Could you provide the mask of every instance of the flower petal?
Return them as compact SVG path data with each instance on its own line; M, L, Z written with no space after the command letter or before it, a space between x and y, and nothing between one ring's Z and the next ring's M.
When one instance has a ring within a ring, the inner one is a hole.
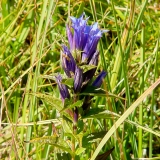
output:
M60 74L59 73L56 77L55 75L56 81L57 82L61 97L61 98L64 103L65 98L69 98L70 97L69 92L67 86L61 83L62 82L62 78Z
M73 44L75 44L76 49L83 50L84 46L85 46L86 36L86 32L87 30L86 29L88 17L85 21L84 18L84 12L79 18L71 17L70 18L72 22L72 26L74 30L73 40ZM88 30L88 27L87 28Z
M97 43L98 45L99 40L102 36L102 32L103 33L98 27L98 23L96 23L92 25L90 30L86 44L84 49L84 53L82 55L82 62L85 62L86 60L90 61L90 60L95 52L96 52L97 48Z
M70 49L71 51L75 49L73 45L73 36L71 30L67 24L66 28L68 40L70 45Z
M92 25L91 26L87 25L88 18L84 19L85 14L83 13L79 18L71 17L70 18L72 22L72 27L74 31L72 38L73 39L69 40L71 51L81 50L81 56L78 56L78 57L82 57L81 60L84 63L89 63L94 53L96 52L98 43L100 38L101 38L103 33L106 32L108 32L108 30L101 30L98 28L98 24L97 22ZM76 57L75 55L76 60L79 62L77 59L77 56ZM67 31L70 33L70 30ZM72 41L72 45L71 42L71 41Z
M103 77L104 79L107 73L104 71L103 70L92 84L92 86L99 88L101 86L103 79Z
M81 69L77 66L76 66L74 80L74 89L75 93L79 92L81 90L83 78L83 73L82 69Z
M91 79L92 79L96 71L96 68L98 67L94 68L90 70L89 70L83 74L83 81L86 82L87 82ZM93 55L91 61L90 59L89 65L92 65L97 66L98 64L98 59L99 53L97 50Z
M67 47L63 45L62 48L63 46L63 51L61 52L61 56L62 66L65 72L68 77L71 77L71 72L74 73L75 73L75 68L76 64L74 59L70 51Z
M89 62L89 65L93 65L97 66L98 64L99 51L96 51L91 58Z

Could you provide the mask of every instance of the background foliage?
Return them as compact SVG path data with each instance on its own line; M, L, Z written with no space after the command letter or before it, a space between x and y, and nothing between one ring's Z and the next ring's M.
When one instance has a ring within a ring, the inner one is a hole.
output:
M160 87L156 87L160 82L159 76L160 74L159 33L159 24L160 8L159 1L137 0L130 1L120 0L95 0L75 1L71 0L67 1L49 0L30 0L26 1L16 0L2 0L0 10L0 100L1 104L0 125L0 159L65 159L70 159L75 156L75 159L102 159L103 155L97 157L98 154L107 153L110 149L115 148L107 159L132 159L146 157L160 159L160 124ZM65 118L62 111L63 107L54 78L54 74L58 72L62 72L60 64L60 52L62 43L67 44L66 31L66 24L70 23L69 16L79 17L83 11L90 17L88 23L92 24L97 21L100 28L110 30L110 32L105 34L102 38L99 44L100 55L100 61L97 72L103 69L109 73L103 83L103 89L107 92L102 95L96 95L93 102L89 113L79 121L79 126L77 135L73 135L71 125ZM74 137L78 146L74 153L71 149L71 139Z

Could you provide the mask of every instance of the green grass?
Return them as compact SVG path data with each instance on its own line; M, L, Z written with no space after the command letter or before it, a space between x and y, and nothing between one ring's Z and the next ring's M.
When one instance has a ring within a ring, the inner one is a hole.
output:
M0 114L0 159L35 159L39 160L44 159L69 159L74 159L87 160L85 159L97 160L99 154L105 153L114 147L114 149L107 159L121 160L127 160L141 158L160 159L160 133L159 129L160 103L160 64L159 41L160 37L159 30L159 20L160 12L158 8L158 2L150 1L146 0L142 1L139 0L127 1L122 0L118 1L114 0L108 1L100 0L78 1L52 1L54 0L38 1L33 0L25 1L12 1L2 0L0 10L0 103L1 107ZM104 70L108 73L106 78L103 83L103 89L106 90L106 94L95 97L90 112L79 120L77 133L73 134L70 117L65 114L56 83L54 79L54 74L58 72L63 73L60 64L60 58L61 44L67 44L66 30L66 24L71 23L68 16L80 16L83 11L90 17L88 23L92 24L97 21L100 28L112 31L104 34L99 43L100 56L98 70ZM72 146L73 141L75 144L74 152Z

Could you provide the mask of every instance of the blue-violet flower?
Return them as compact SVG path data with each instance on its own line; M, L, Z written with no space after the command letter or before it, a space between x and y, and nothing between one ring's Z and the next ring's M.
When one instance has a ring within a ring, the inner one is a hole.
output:
M69 78L73 78L74 82L72 89L73 89L73 98L74 102L79 99L76 98L83 99L84 97L84 101L82 107L84 111L88 109L90 107L92 96L87 95L86 97L82 96L80 96L76 93L80 93L83 92L88 85L90 85L96 88L100 87L106 75L106 71L102 71L92 84L90 83L96 71L96 70L98 63L99 52L97 48L98 43L104 32L107 32L107 30L100 30L98 27L98 23L94 23L93 25L87 25L88 18L84 19L85 14L83 13L79 18L71 17L70 18L72 23L71 27L67 25L66 29L69 45L69 49L66 45L62 45L61 58L61 64L63 69L65 73ZM61 75L57 75L59 76L56 76L56 81L58 85L60 92L61 97L63 102L64 102L65 98L70 98L69 92L67 86L63 84L62 83L62 79ZM79 108L75 107L73 116L75 120L78 119L78 109ZM86 68L87 65L92 66L94 67L90 67L84 72L83 68Z
M99 88L101 85L103 81L103 77L104 79L107 73L104 71L102 71L92 84L92 86Z
M61 97L62 101L64 102L65 99L70 97L68 89L66 85L62 84L62 78L60 74L59 73L56 77L55 75L56 81L57 82Z

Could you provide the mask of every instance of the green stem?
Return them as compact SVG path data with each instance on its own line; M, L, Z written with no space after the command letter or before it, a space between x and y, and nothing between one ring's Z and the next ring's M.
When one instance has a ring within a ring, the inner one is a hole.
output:
M127 62L125 62L124 52L123 50L125 46L127 39L128 36L127 36L129 32L128 29L126 29L127 35L123 36L124 39L121 40L119 30L119 24L118 26L116 15L114 6L113 1L113 0L111 2L111 4L115 20L117 32L118 39L119 45L119 52L118 52L119 54L115 57L119 57L118 61L119 62L115 61L116 64L119 64L119 67L116 68L116 76L118 73L120 68L120 63L122 66L122 70L124 79L124 83L126 91L127 101L127 107L131 106L130 105L130 95L128 82L127 75ZM132 10L131 15L129 19L129 23L128 27L130 27L132 21L134 9L134 3L135 3L133 0L133 4L130 6L132 7L131 10ZM113 84L113 80L111 77L111 89L113 90L115 85L114 85ZM114 81L114 84L117 82L115 81ZM115 59L117 60L117 58ZM116 78L117 80L117 77Z
M157 42L155 49L155 53L156 51L155 56L155 60L154 75L154 83L155 81L158 76L158 62L157 64L158 56L158 52L159 40L159 36ZM150 128L152 129L153 128L154 118L153 111L155 103L155 93L154 95L155 91L153 89L152 96L152 100L150 116L151 120L150 118ZM149 158L152 158L153 142L153 135L154 134L150 133L149 138Z
M127 70L127 60L125 56L124 55L124 50L127 40L129 32L129 31L132 21L134 13L135 4L135 0L132 1L131 6L131 11L130 16L127 22L127 26L124 31L122 36L122 40L120 37L119 28L118 22L117 24L117 19L114 6L113 0L111 2L111 4L115 20L117 33L119 45L118 53L117 54L115 63L114 67L113 72L114 73L111 78L111 86L112 92L114 88L118 77L118 74L120 70L120 66L122 66L122 71L124 80L124 84L126 93L127 103L126 101L127 107L128 108L131 104L130 94L128 80L127 75L128 77ZM136 139L134 134L131 134L131 143L133 151L134 156L137 157L137 148ZM130 133L134 133L132 125L128 130ZM133 117L129 116L129 120L130 119Z
M77 130L78 116L78 110L76 107L75 110L73 112L73 131L72 144L72 154L73 152L72 160L76 159L75 158L75 153L76 149L75 142L75 137L77 134Z
M37 48L39 44L41 32L42 32L42 28L46 14L45 14L47 6L48 1L44 1L42 8L42 11L40 20L38 30L36 34L36 37L34 45L32 49L33 55L32 53L31 64L33 64L36 58L36 55L39 59L41 56L42 52L43 44L41 44L41 49L39 53L37 55ZM39 61L36 67L35 75L34 75L32 84L31 85L32 87L31 88L33 93L36 93L38 88L38 81L37 77L39 77L40 71L39 72L40 68L40 65L41 61ZM33 117L34 113L33 115L36 106L37 106L36 98L34 95L31 99L31 100L29 108L29 114L28 121L31 122L34 120L34 115ZM32 128L30 125L27 129L27 141L31 141L30 140L32 133ZM30 143L27 143L26 146L26 152L28 155L30 148ZM35 8L35 14L37 14L36 11L37 13L36 9L38 8ZM32 76L31 77L32 79Z
M29 100L29 95L28 93L30 89L30 85L32 77L32 70L31 70L28 75L27 82L25 90L26 91L24 92L28 94L25 94L22 113L22 123L25 123L27 108ZM30 28L31 27L27 27L26 22L28 22L29 19L30 21L33 17L33 11L31 12L30 13L26 19L25 23L24 21L24 26L25 26L23 30L22 31L21 35L24 34L22 35L24 36L20 36L18 41L20 42L25 39L29 32ZM20 133L20 139L22 143L24 138L24 133L25 129L26 128L22 127ZM20 149L20 157L22 157L23 151L23 149ZM28 12L29 12L31 8L29 8ZM34 64L30 64L30 68L32 65Z
M145 27L142 21L142 27L141 42L141 56L140 60L142 66L143 65L145 60L144 53L145 55L145 44L144 46L145 42ZM138 152L139 158L142 158L142 147L143 139L142 130L143 129L139 128L139 132L138 145ZM144 65L142 68L140 79L140 93L142 94L144 91ZM143 125L143 101L139 108L139 124Z

